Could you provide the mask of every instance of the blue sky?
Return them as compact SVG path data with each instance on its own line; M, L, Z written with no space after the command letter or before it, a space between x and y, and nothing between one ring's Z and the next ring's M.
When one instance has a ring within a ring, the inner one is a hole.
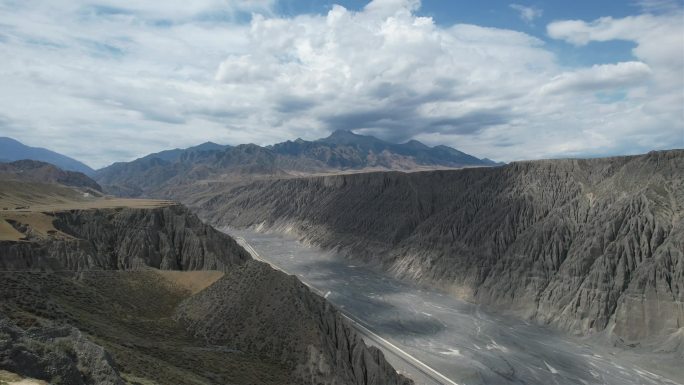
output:
M577 47L549 38L546 32L546 25L552 21L568 19L592 20L605 16L611 16L617 18L633 15L643 9L644 3L633 1L610 0L546 1L517 1L495 0L482 1L462 0L422 0L418 15L431 17L437 24L444 26L463 23L523 31L544 40L554 52L558 54L562 62L569 66L588 65L627 60L633 57L631 51L635 45L633 42L616 40L590 44L583 47ZM334 4L339 4L348 9L361 10L368 2L361 0L324 1L304 0L284 0L277 3L277 12L282 15L296 15L308 13L326 14ZM512 3L542 11L540 15L530 22L523 19L519 11L513 8ZM684 3L684 0L671 2L671 6ZM661 12L668 8L656 10Z
M634 154L662 148L684 148L684 0L570 1L500 1L376 0L372 1L218 0L169 0L164 2L129 0L68 0L32 1L0 0L0 117L0 136L11 136L30 145L48 147L98 167L169 148L186 147L209 140L229 144L247 143L268 144L298 137L315 140L340 127L394 141L420 140L430 145L446 144L477 156L506 161L545 158Z
M521 20L517 11L513 10L510 5L516 1L496 0L481 1L463 0L423 0L417 15L432 17L438 24L446 26L458 23L466 23L513 29L525 27L527 23ZM615 17L624 17L639 11L643 7L637 2L612 0L538 1L517 1L521 5L541 9L544 13L536 20L537 30L542 35L545 24L554 20L567 19L576 19L591 20L608 15ZM368 2L361 0L320 1L311 0L284 0L277 3L276 7L278 14L291 16L306 13L313 13L326 14L335 3L341 5L348 9L358 11L363 9Z

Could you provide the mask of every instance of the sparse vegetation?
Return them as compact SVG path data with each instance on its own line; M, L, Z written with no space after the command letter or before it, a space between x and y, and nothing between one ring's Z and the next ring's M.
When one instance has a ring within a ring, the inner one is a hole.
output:
M231 314L231 320L241 320L241 331L216 328L220 335L206 335L186 331L193 326L176 320L177 310L182 302L208 291L216 281L250 261L249 254L230 237L208 226L184 207L167 201L101 199L84 201L44 201L30 204L30 210L7 210L0 214L0 222L26 239L0 242L0 324L0 330L9 330L9 341L0 340L0 363L20 374L29 374L49 380L51 384L86 385L160 384L189 385L233 384L248 385L282 385L332 383L327 379L336 376L341 380L334 383L367 385L366 377L353 377L350 373L381 369L372 377L392 379L388 384L407 383L379 356L370 354L349 329L331 339L329 327L311 320L320 317L323 300L314 296L295 279L278 272L273 276L258 270L248 275L231 275L233 288L225 287L207 308L192 315L202 323L236 304L245 311ZM255 282L266 288L266 280L287 282L287 286L301 289L256 298ZM320 374L318 359L310 363L309 347L327 352L326 370ZM338 338L353 338L354 355L341 351L347 344L337 345ZM31 188L11 196L32 200ZM289 328L277 328L277 321L288 314ZM220 302L221 297L233 298L235 304ZM200 271L156 271L151 268ZM303 306L302 301L314 302L318 307ZM336 318L328 308L323 314ZM268 300L262 307L258 298ZM302 367L312 369L302 374ZM30 360L15 359L25 356Z
M139 272L110 271L106 272L84 272L76 274L18 273L0 273L0 291L5 299L0 302L0 311L24 327L56 323L73 325L111 353L120 371L135 383L143 385L152 384L205 385L218 383L227 384L294 384L286 367L258 354L227 349L207 343L204 339L192 337L172 317L177 305L191 294L189 290L179 287L153 271ZM48 354L51 349L61 353L74 354L67 342L58 340L56 344L30 347Z

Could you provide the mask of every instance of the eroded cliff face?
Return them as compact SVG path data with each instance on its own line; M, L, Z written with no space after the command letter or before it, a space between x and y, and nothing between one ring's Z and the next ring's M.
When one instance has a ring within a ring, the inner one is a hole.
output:
M332 306L319 296L314 294L294 276L288 276L261 262L252 261L230 271L212 286L195 296L189 298L179 306L175 316L195 336L216 344L225 344L234 349L260 352L292 369L299 382L308 384L349 385L411 384L411 382L396 373L386 361L379 349L367 347L361 338ZM283 339L284 334L292 337Z
M365 346L361 338L323 298L312 293L298 280L252 259L232 238L206 225L184 207L178 205L144 209L138 208L75 210L51 214L55 232L47 238L28 237L27 241L0 242L0 314L32 327L25 331L0 317L0 367L25 376L71 384L124 384L115 367L120 366L129 378L157 383L204 384L220 383L378 385L411 384L389 365L379 351ZM197 293L178 283L197 279L181 274L190 270L219 270L223 277ZM79 330L87 331L104 344L104 348L92 343ZM179 270L172 274L151 269ZM14 224L28 233L30 229ZM110 359L110 348L116 360Z
M3 316L0 316L0 367L5 370L20 373L25 376L42 379L59 379L60 383L78 385L125 385L108 354L101 346L92 342L76 329L68 326L56 327L33 327L27 330L22 329Z
M249 259L249 255L232 239L205 224L183 206L176 205L149 209L124 208L118 209L76 210L53 213L53 224L57 230L67 235L66 239L40 239L29 242L0 242L0 270L68 270L117 269L126 270L150 267L166 270L226 270Z
M626 344L652 337L678 335L684 322L684 151L672 150L640 156L585 160L557 160L515 163L504 167L415 173L375 173L256 182L191 202L214 224L295 232L307 241L377 265L402 277L438 285L466 298L507 309L572 332L589 333L609 329Z

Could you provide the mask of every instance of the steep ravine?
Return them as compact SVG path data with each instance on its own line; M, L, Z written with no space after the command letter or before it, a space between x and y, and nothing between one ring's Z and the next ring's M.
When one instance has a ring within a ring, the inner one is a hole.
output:
M53 381L56 377L81 376L86 384L97 383L96 374L106 369L109 383L124 383L117 369L140 376L146 373L162 383L169 370L181 372L176 383L207 384L235 375L218 372L222 358L238 372L266 366L274 368L272 376L265 372L259 383L380 385L411 384L389 365L378 350L368 347L332 306L294 278L254 260L231 238L204 224L184 207L179 205L148 209L77 210L53 214L55 228L68 237L0 243L0 273L4 277L0 285L0 313L11 315L0 335L0 369L7 368L15 373ZM194 295L159 278L150 268L165 270L220 270L224 276L204 290ZM186 367L180 354L192 354L193 349L209 356L203 365L216 365L210 368ZM89 337L73 327L86 328L106 348L111 346L126 363L122 366L111 360L104 349L88 341ZM92 355L92 362L104 367L92 367L73 354L77 342L103 357ZM26 336L36 336L43 332L53 334L52 324L60 325L59 336L44 340L40 348ZM27 348L19 352L32 359L16 357L17 345L9 338L25 340ZM151 363L166 368L163 373L149 370ZM180 349L166 350L167 341ZM135 339L141 328L151 329Z
M184 198L214 225L292 232L312 243L376 265L401 277L440 286L463 297L503 309L576 333L587 334L608 330L619 344L635 344L652 339L681 341L684 315L684 150L671 150L638 156L583 160L551 160L514 163L503 167L412 173L379 173L258 181L216 194ZM669 349L682 350L680 342L670 341Z

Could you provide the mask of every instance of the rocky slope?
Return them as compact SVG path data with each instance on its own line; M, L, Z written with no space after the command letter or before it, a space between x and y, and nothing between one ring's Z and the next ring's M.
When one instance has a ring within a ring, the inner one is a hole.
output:
M54 327L32 327L27 330L20 328L4 316L0 316L0 367L11 372L17 372L29 377L43 379L51 379L54 384L85 385L121 385L125 384L114 367L110 355L101 347L88 340L79 330L68 326Z
M65 186L74 187L97 193L101 193L102 189L96 182L83 173L74 171L65 171L51 164L33 160L20 160L8 163L0 163L0 179L5 180L9 179L27 182L34 182L58 184Z
M122 208L118 209L78 210L52 213L55 228L74 239L41 239L30 242L0 242L0 269L5 271L14 270L49 270L136 269L151 267L168 270L225 270L248 259L248 255L236 242L203 223L183 206L178 205L149 209ZM15 223L16 228L25 230L20 223Z
M249 384L292 385L296 384L288 368L249 351L237 351L224 346L212 345L191 336L182 325L172 320L174 309L192 293L156 271L84 271L77 273L0 273L0 310L28 335L34 335L36 330L78 329L84 337L102 347L110 358L109 362L126 384L190 384L194 385L225 384ZM32 363L15 354L22 348L16 344L22 340L15 340L1 347L0 357L9 357L0 363L0 368L25 376L46 380L53 384L72 384L64 380L62 372L48 369L47 373L36 372ZM36 361L48 368L68 368L70 362L78 361L62 338L45 342L48 346L29 346ZM95 370L92 364L80 362L83 371Z
M216 224L294 232L319 246L340 250L348 256L370 262L403 277L440 286L466 298L509 310L567 330L584 334L607 330L621 343L631 344L651 338L680 337L684 318L684 151L672 150L639 156L584 160L555 160L514 163L503 167L412 173L376 173L259 181L224 192L188 198L187 202L200 209L201 214Z
M6 137L0 137L0 152L2 159L9 162L13 161L29 159L53 164L62 169L79 172L88 175L92 175L93 169L81 162L61 154L42 148L27 146L16 140Z
M349 384L410 384L408 380L398 375L385 360L381 352L373 347L367 347L361 338L331 305L319 296L314 294L294 276L288 276L260 262L252 261L232 271L206 290L188 299L179 306L176 316L194 335L215 344L227 344L239 350L247 349L259 351L276 361L292 368L298 380L302 383ZM297 339L282 339L282 335L297 335Z
M366 347L360 338L323 299L312 293L297 280L256 261L230 237L203 223L181 205L141 208L74 210L50 213L55 228L65 236L0 242L0 313L8 317L8 321L0 320L0 368L25 376L66 384L172 383L177 384L348 384L353 385L410 384L391 368L379 351ZM199 278L181 273L191 271L224 272L225 276L197 293L188 284ZM12 223L19 231L30 231L20 223ZM151 269L178 271L171 275Z
M313 141L299 139L264 147L249 144L232 147L208 143L183 150L172 150L146 156L131 162L116 163L97 171L94 178L110 192L123 196L159 196L177 185L188 185L207 180L232 180L244 178L297 175L304 173L324 173L369 169L412 170L427 168L456 168L474 166L492 166L498 164L486 159L482 160L446 146L429 147L417 141L400 144L389 143L370 136L357 135L349 131L337 131L328 137Z

